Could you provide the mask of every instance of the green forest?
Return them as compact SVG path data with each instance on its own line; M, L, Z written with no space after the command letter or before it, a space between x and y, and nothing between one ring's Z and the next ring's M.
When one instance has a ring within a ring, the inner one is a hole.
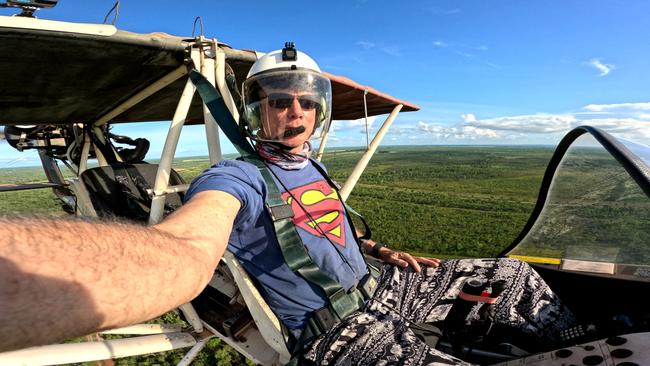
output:
M423 254L447 256L494 256L514 239L525 223L535 203L543 173L552 153L551 147L391 147L380 149L374 157L349 198L348 203L366 218L373 229L374 238L396 248ZM67 215L49 189L1 193L0 213L28 214ZM332 150L325 153L323 160L332 178L342 185L364 150ZM39 167L0 169L0 184L13 184L43 182L46 178ZM177 159L173 167L188 182L209 165L208 159L203 157Z

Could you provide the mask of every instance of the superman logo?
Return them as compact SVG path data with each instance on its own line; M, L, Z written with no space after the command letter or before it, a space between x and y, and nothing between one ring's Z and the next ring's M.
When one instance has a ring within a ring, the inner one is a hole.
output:
M333 242L340 245L345 246L345 238L343 206L336 191L325 181L320 181L296 188L282 194L283 200L292 207L294 214L293 222L297 226L316 236L321 237L325 235ZM309 212L309 216L305 211Z

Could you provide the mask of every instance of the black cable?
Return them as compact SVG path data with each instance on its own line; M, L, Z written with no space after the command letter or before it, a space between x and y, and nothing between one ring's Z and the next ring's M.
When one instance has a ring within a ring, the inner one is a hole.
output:
M199 16L197 16L194 21L192 33L192 38L195 38L195 34L197 22L199 22L200 28L200 36L202 36L204 35L203 24L202 18Z
M119 14L119 5L120 1L119 0L115 2L115 3L113 6L106 15L103 21L103 24L106 24L106 22L110 14L114 11L115 11L114 17L112 23L112 25L115 25L117 19Z

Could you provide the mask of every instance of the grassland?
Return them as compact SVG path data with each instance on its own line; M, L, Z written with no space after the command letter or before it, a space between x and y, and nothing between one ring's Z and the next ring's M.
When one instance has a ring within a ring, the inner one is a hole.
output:
M61 205L50 189L40 189L38 190L30 190L10 192L0 192L0 214L13 214L28 215L32 214L62 216L68 216L61 208ZM46 182L47 178L43 172L42 168L30 167L18 167L10 168L0 169L0 185L7 184L20 184Z

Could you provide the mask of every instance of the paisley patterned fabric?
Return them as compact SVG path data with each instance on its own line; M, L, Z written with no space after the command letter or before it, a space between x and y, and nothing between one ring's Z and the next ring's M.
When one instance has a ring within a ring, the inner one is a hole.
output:
M547 285L529 265L521 261L509 259L464 259L443 261L438 268L425 268L419 273L389 265L384 266L377 291L364 310L354 314L314 341L304 352L304 358L307 363L330 365L466 365L469 364L429 346L419 339L410 328L408 324L425 322L432 323L444 320L466 278L478 278L492 282L498 280L507 280L507 287L495 304L495 326L507 329L516 336L550 342L554 342L560 331L573 325L574 319L572 313L564 307ZM468 319L478 319L479 304L469 312Z

